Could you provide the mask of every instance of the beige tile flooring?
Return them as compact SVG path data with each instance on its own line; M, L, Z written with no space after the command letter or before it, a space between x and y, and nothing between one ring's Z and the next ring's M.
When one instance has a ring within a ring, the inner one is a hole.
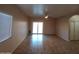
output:
M46 35L38 34L34 34L32 35L31 35L22 42L16 49L13 53L16 54L66 54L79 53L79 41L66 41L55 35Z

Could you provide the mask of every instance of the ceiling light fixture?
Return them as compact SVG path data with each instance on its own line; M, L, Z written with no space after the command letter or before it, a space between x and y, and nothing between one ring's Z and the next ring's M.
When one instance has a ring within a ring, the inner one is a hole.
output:
M46 20L48 17L48 15L46 15L45 18Z
M48 9L46 7L45 12L45 17L43 18L48 19Z

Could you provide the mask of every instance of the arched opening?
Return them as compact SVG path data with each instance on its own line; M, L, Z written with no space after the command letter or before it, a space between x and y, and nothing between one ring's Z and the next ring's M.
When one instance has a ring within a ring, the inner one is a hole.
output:
M70 40L79 40L79 15L75 15L71 17L69 21L70 25Z

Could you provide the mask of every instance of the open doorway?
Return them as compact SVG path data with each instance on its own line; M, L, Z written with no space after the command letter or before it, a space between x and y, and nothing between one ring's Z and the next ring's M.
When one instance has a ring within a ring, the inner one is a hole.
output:
M79 15L75 15L71 17L70 20L70 40L79 40Z
M33 22L32 27L32 33L38 34L42 34L43 32L43 22Z

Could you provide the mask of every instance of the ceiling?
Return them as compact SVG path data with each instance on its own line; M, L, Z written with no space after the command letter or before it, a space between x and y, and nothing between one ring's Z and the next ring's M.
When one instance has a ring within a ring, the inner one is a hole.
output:
M61 5L57 4L18 4L17 6L27 15L31 17L35 17L34 18L36 17L45 16L46 12L48 15L49 16L53 18L56 18L69 15L76 13L78 10L79 12L79 5L73 4L75 5L65 4L59 4Z

